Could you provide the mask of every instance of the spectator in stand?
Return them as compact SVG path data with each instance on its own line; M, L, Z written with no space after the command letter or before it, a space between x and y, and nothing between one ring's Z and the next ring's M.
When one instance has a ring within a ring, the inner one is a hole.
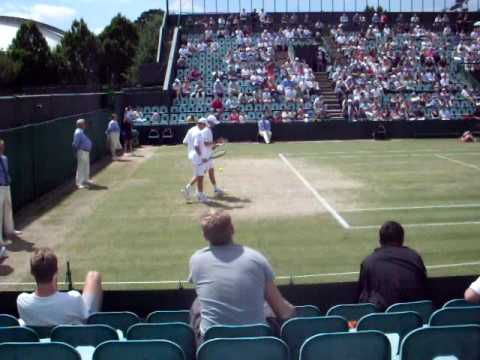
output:
M466 290L464 294L464 297L467 302L476 304L480 303L480 277L470 285Z
M202 73L198 68L194 67L193 67L189 75L188 80L191 81L197 81L201 79L202 77Z
M30 271L35 280L37 287L33 294L24 293L20 294L17 299L17 307L20 319L28 326L80 325L84 323L90 314L100 311L102 302L103 293L100 273L91 271L87 274L82 294L76 291L64 292L58 292L58 261L56 256L51 249L45 248L38 248L33 254L30 261Z
M276 318L282 321L295 316L295 308L283 298L274 282L274 274L271 266L266 258L257 251L235 243L233 239L235 232L229 213L221 211L215 211L205 215L202 220L203 235L209 246L198 251L191 257L189 281L194 285L197 296L191 311L191 320L192 326L197 336L198 346L203 340L203 336L208 329L216 325L243 325L267 323L267 318Z
M204 88L203 81L199 80L201 81L197 81L191 94L191 97L194 98L203 98L205 97L205 93Z
M259 135L263 138L266 144L270 144L272 136L271 125L269 120L265 116L260 120L258 122L258 131Z
M228 120L232 123L240 123L240 117L239 113L237 109L234 109L230 114Z
M349 20L348 15L345 13L343 13L340 18L340 24L344 27L348 24Z
M224 110L224 108L222 100L220 97L216 96L212 102L211 105L212 109L215 113L217 116L222 114Z
M184 97L189 97L190 95L191 89L190 82L189 80L185 80L182 85L181 90L181 95Z
M399 223L392 221L388 221L382 225L379 234L380 248L378 248L362 262L360 271L359 284L359 302L364 303L371 303L375 305L379 311L383 311L389 306L395 303L413 301L426 299L427 292L426 284L427 278L426 269L420 255L412 249L404 246L404 229Z
M175 94L175 97L180 97L181 95L182 88L182 84L180 80L177 77L172 84L172 88Z
M223 84L220 79L217 78L214 83L213 86L213 92L215 96L219 97L223 97L225 92Z
M225 107L227 110L228 111L237 110L240 106L240 104L237 97L229 97L225 102Z

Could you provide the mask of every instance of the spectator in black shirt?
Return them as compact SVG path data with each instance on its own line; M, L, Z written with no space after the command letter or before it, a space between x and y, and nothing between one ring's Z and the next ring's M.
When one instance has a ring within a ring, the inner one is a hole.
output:
M403 228L399 223L392 221L385 222L379 232L380 249L378 248L362 262L361 267L359 281L359 302L363 303L368 302L374 304L380 311L384 311L387 307L395 303L421 300L426 298L426 281L427 277L426 270L421 256L413 250L407 247L403 246L404 238L404 232Z

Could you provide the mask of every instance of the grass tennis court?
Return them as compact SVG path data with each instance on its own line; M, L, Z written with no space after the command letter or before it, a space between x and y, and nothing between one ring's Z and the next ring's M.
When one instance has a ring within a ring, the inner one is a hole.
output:
M308 283L356 280L360 261L376 247L378 226L387 220L394 219L406 225L406 243L420 252L429 268L429 276L480 274L480 144L461 144L454 140L395 140L387 142L358 141L330 142L278 143L269 146L256 144L227 144L228 154L216 162L219 184L229 192L225 198L213 201L211 206L231 211L236 228L238 242L251 246L265 253L272 263L281 283L289 282L289 276L296 283ZM49 245L54 247L60 258L71 262L74 281L81 282L87 269L101 270L108 288L125 289L178 287L178 281L187 279L188 259L195 250L206 245L201 236L198 220L207 207L199 204L186 204L179 190L192 175L184 146L141 148L136 157L128 161L111 164L95 177L95 182L109 189L94 191L76 191L30 224L25 230L26 240L38 246ZM15 269L2 282L31 282L28 272L28 251L11 251L11 258L6 262ZM207 194L212 192L207 180Z

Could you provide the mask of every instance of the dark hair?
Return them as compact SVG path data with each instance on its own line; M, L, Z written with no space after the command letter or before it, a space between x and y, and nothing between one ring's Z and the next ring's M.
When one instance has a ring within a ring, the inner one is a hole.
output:
M45 284L51 282L54 276L58 270L58 262L56 256L50 248L38 248L33 254L30 261L30 270L35 279L38 284Z
M404 230L402 226L398 222L392 221L386 221L382 226L379 231L379 240L381 245L395 245L399 246L403 245L404 237Z

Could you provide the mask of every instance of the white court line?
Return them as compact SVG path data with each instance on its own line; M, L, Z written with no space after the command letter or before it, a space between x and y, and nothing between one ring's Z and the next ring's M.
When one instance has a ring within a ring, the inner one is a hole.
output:
M406 210L411 210L432 209L465 208L480 208L480 204L447 204L443 205L438 205L416 206L394 207L372 208L367 208L351 209L343 210L340 212L344 213L367 212L387 211Z
M465 167L474 168L472 169L480 170L480 167L476 166L477 165L470 164L465 162L450 158L449 157L438 154L435 154L435 157L445 160L461 165Z
M330 153L309 153L301 154L297 153L293 154L286 154L294 157L310 157L324 159L346 159L369 158L387 159L398 158L407 158L428 157L432 156L434 152L417 153L405 152L399 152L384 154L361 152L354 154L343 152L334 152ZM480 152L454 152L452 153L444 153L447 155L480 155Z
M300 180L305 186L309 190L310 190L315 197L322 205L337 221L343 228L348 229L351 227L346 220L322 197L317 191L300 173L290 162L284 155L280 153L279 156L282 160L289 168Z
M480 225L480 221L467 221L463 222L452 222L430 223L402 224L403 227L438 227L449 226L472 225ZM351 226L350 229L353 230L359 230L378 229L382 226L380 225L365 225L361 226Z
M358 275L359 271L352 271L350 272L322 273L285 276L277 276L276 279L279 280L299 279L306 278L313 278L326 277L343 276ZM188 280L182 280L172 281L138 281L106 282L101 283L104 285L151 285L174 284L188 284ZM429 270L449 268L465 267L476 266L480 265L480 261L471 261L473 262L454 263L448 264L428 265L425 267ZM33 286L36 284L32 282L6 282L4 283L0 283L0 287L3 286ZM74 285L83 285L83 282L74 282ZM59 285L63 285L63 283L59 283Z

